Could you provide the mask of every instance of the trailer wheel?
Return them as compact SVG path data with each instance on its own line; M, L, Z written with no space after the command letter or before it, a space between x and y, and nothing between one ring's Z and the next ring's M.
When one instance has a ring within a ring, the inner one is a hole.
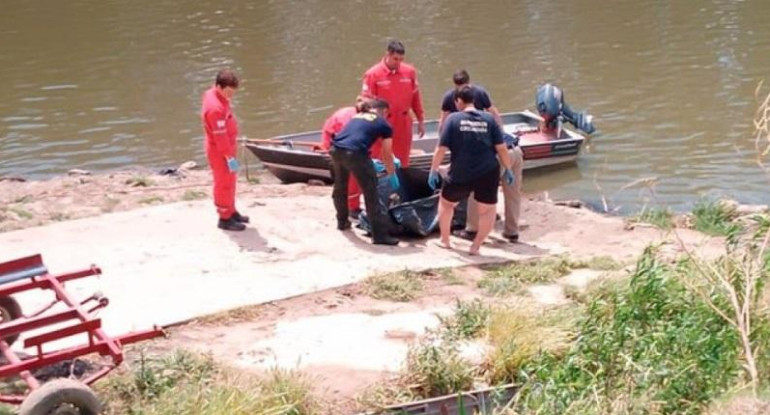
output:
M74 379L59 378L46 383L39 388L31 392L23 402L19 410L19 415L97 415L101 413L101 404L92 390L86 385Z
M0 297L0 323L6 323L22 316L22 311L20 306L14 298L10 296ZM18 339L19 333L5 337L4 339L9 346L13 344Z

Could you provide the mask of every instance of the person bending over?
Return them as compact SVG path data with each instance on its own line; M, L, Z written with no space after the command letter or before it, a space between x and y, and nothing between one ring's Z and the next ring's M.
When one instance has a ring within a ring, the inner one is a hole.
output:
M369 155L370 148L381 139L381 156L393 190L400 186L395 170L392 146L392 129L385 119L388 111L388 102L379 99L375 99L370 102L371 110L356 114L332 140L331 155L334 178L333 199L336 212L338 230L346 230L351 227L347 202L349 177L352 172L362 190L367 214L372 224L372 238L374 244L397 245L398 239L390 236L390 223L386 213L377 198L377 178L374 165Z

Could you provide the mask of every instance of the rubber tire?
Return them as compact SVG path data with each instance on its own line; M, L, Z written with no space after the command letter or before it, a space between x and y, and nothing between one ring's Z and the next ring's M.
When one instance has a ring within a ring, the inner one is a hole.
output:
M39 388L31 392L22 403L19 409L19 415L49 415L62 404L70 404L79 409L81 415L97 415L101 413L101 404L92 390L82 382L72 379L61 378L47 382Z
M2 317L0 324L17 319L22 317L22 311L20 306L14 298L10 296L0 297L0 317ZM4 338L6 342L10 347L18 338L20 334L15 334ZM7 315L8 320L4 319Z

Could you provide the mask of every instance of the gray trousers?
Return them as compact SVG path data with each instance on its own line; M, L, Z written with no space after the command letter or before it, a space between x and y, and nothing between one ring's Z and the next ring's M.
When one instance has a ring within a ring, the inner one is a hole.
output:
M505 218L503 236L519 235L519 222L521 202L522 175L523 169L523 153L519 147L515 147L507 152L511 159L512 168L515 178L514 184L508 187L503 180L502 187L504 202ZM479 219L477 201L471 195L468 205L468 214L466 226L466 231L475 233L478 229L478 221ZM504 169L502 162L500 170Z

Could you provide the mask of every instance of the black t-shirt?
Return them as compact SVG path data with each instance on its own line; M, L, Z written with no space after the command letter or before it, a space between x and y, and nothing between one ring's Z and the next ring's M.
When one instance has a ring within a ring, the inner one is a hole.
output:
M486 91L483 87L476 85L470 85L475 94L474 103L474 107L479 110L488 110L492 105L491 99ZM454 101L454 93L455 89L453 88L446 92L442 100L441 110L447 112L457 112L458 110Z
M487 173L493 169L500 169L495 146L504 143L501 130L491 114L477 110L452 113L448 116L440 136L440 145L448 148L451 153L450 157L451 163L448 177L451 182L462 184L471 182Z
M388 139L392 137L392 129L388 122L374 113L365 112L356 114L336 136L332 139L332 145L336 148L349 150L368 154L370 147L379 139Z

